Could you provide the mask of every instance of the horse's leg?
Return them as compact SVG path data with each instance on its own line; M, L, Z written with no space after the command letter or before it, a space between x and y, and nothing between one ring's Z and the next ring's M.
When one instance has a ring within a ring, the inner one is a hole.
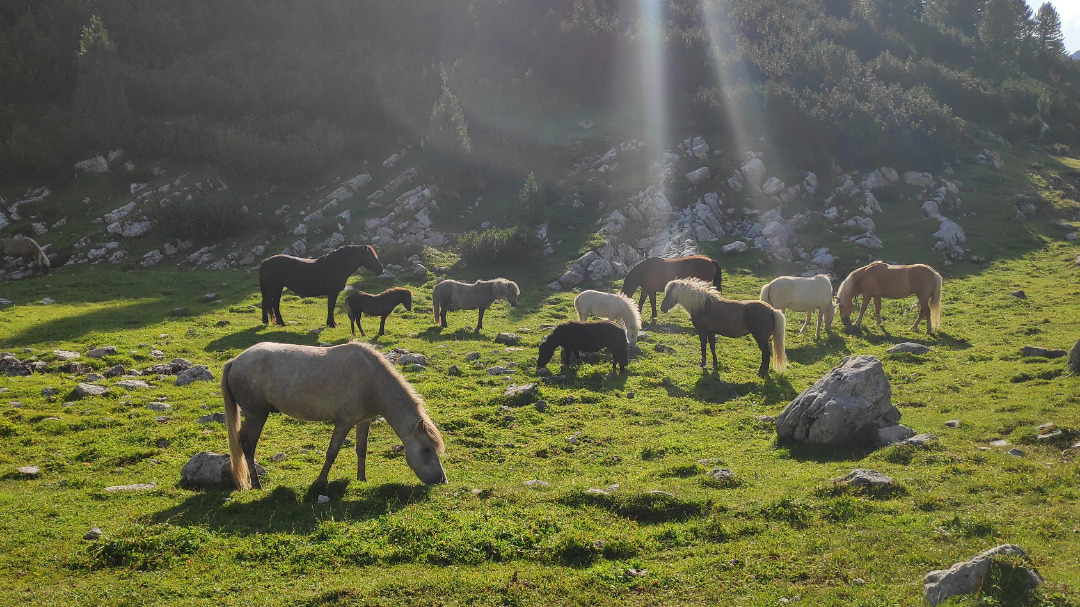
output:
M268 415L268 412L254 413L244 411L244 419L240 430L241 442L250 473L251 485L253 489L262 489L258 476L254 459L256 447Z
M337 298L340 292L340 291L328 294L327 318L326 325L331 328L337 327L336 326L334 315L334 310Z
M443 307L440 311L440 324L442 328L447 328L447 318L446 320L448 310L447 307Z
M657 318L656 301L656 292L652 292L649 296L651 305L652 315L652 322L655 323Z
M327 483L329 471L338 454L340 448L352 427L353 426L342 422L337 422L326 454L324 465L320 474L315 483L321 486Z
M861 298L863 300L861 305L860 312L854 324L857 326L860 325L864 314L870 303L871 298L865 295Z
M706 368L707 358L706 359L707 354L706 347L708 340L707 334L703 332L699 332L699 336L701 353L701 359L700 366L702 369Z
M277 289L272 301L272 311L277 325L281 326L285 326L285 324L281 314L280 308L282 293L284 289L283 286L281 289Z
M647 296L646 290L642 286L641 296L640 294L638 309L639 307L639 312L643 311L643 307Z
M880 312L881 308L881 300L880 296L876 296L873 298L874 302L875 310L877 325L882 327L882 321Z
M920 322L926 317L927 334L931 335L930 316L930 311L928 301L919 300L919 312L916 320L910 330L917 333Z
M824 314L821 308L817 308L817 320L816 335L816 339L819 339L823 321Z
M760 333L753 336L762 354L761 364L760 364L758 373L760 377L764 378L768 377L769 366L771 359L771 354L769 341L770 333Z
M356 319L356 323L360 330L362 336L366 336L366 334L363 329L361 319L362 321L362 312L358 312Z
M711 333L708 336L709 345L711 350L713 365L713 370L718 374L718 362L716 352L716 335Z
M385 329L385 323L389 315L389 312L381 317L380 327L379 329L378 336L384 335Z
M368 437L370 426L370 422L361 422L356 425L356 445L355 449L357 457L357 479L360 481L366 481L366 460Z
M808 326L811 321L812 315L814 310L812 309L808 311L804 323L799 332L800 335L804 334Z
M484 314L486 310L486 307L480 307L479 310L478 321L477 326L474 332L479 332L482 328L482 323Z

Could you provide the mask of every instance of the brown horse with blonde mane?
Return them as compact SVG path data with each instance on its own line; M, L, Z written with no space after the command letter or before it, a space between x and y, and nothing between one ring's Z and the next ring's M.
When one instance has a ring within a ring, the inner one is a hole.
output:
M918 297L919 315L910 330L917 331L920 323L925 317L927 334L931 334L931 328L938 329L940 325L942 278L932 267L923 264L891 265L878 260L851 272L839 286L836 297L841 319L846 326L850 326L850 316L853 310L855 297L862 296L861 310L854 324L859 325L872 298L874 302L877 324L881 325L881 298L899 299L914 295Z
M693 326L698 332L701 348L701 367L706 368L706 343L711 347L714 370L718 370L715 343L716 334L731 338L752 335L761 352L761 361L758 372L761 377L767 377L771 357L776 372L783 372L787 363L785 343L786 318L782 312L763 302L756 300L740 301L723 299L715 288L703 281L691 278L672 280L666 287L661 309L665 313L676 305L680 305L689 312ZM772 342L770 357L770 337Z
M670 281L680 278L697 278L711 283L718 291L722 293L722 273L720 265L709 257L700 255L672 259L649 257L635 265L625 277L622 289L622 293L631 298L640 286L641 294L638 305L639 312L643 308L646 297L650 299L652 314L652 322L656 321L657 314L656 301L656 293L663 290Z
M24 259L29 269L35 262L38 269L47 271L51 266L49 259L44 253L41 247L33 239L19 235L13 238L0 238L0 256L20 257Z

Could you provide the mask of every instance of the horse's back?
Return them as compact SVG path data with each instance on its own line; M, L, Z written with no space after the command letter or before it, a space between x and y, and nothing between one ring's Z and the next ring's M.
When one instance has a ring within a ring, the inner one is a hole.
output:
M361 343L351 342L329 348L265 342L250 347L232 360L228 369L227 383L230 391L241 406L261 406L300 419L311 421L334 421L351 406L359 407L375 389L374 382L388 367L375 357L382 356Z

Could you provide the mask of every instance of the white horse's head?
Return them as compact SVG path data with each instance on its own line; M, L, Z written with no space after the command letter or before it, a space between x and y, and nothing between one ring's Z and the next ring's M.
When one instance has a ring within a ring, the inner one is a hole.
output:
M447 483L447 478L438 456L445 451L443 440L438 430L430 420L420 419L411 433L404 437L404 442L406 462L422 482L429 485Z

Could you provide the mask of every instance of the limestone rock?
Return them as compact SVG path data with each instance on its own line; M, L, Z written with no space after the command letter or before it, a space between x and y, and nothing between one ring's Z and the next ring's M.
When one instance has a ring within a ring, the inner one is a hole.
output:
M938 605L954 596L970 594L984 587L992 560L999 557L1012 556L1031 564L1031 560L1020 547L1012 544L1005 544L983 552L968 561L956 563L946 570L937 570L927 573L924 579L924 593L927 604ZM1028 588L1032 590L1044 581L1033 565L1029 568L1022 568L1021 573Z
M214 381L214 375L203 365L196 365L188 369L184 370L179 373L175 382L175 386L185 386L198 381Z

